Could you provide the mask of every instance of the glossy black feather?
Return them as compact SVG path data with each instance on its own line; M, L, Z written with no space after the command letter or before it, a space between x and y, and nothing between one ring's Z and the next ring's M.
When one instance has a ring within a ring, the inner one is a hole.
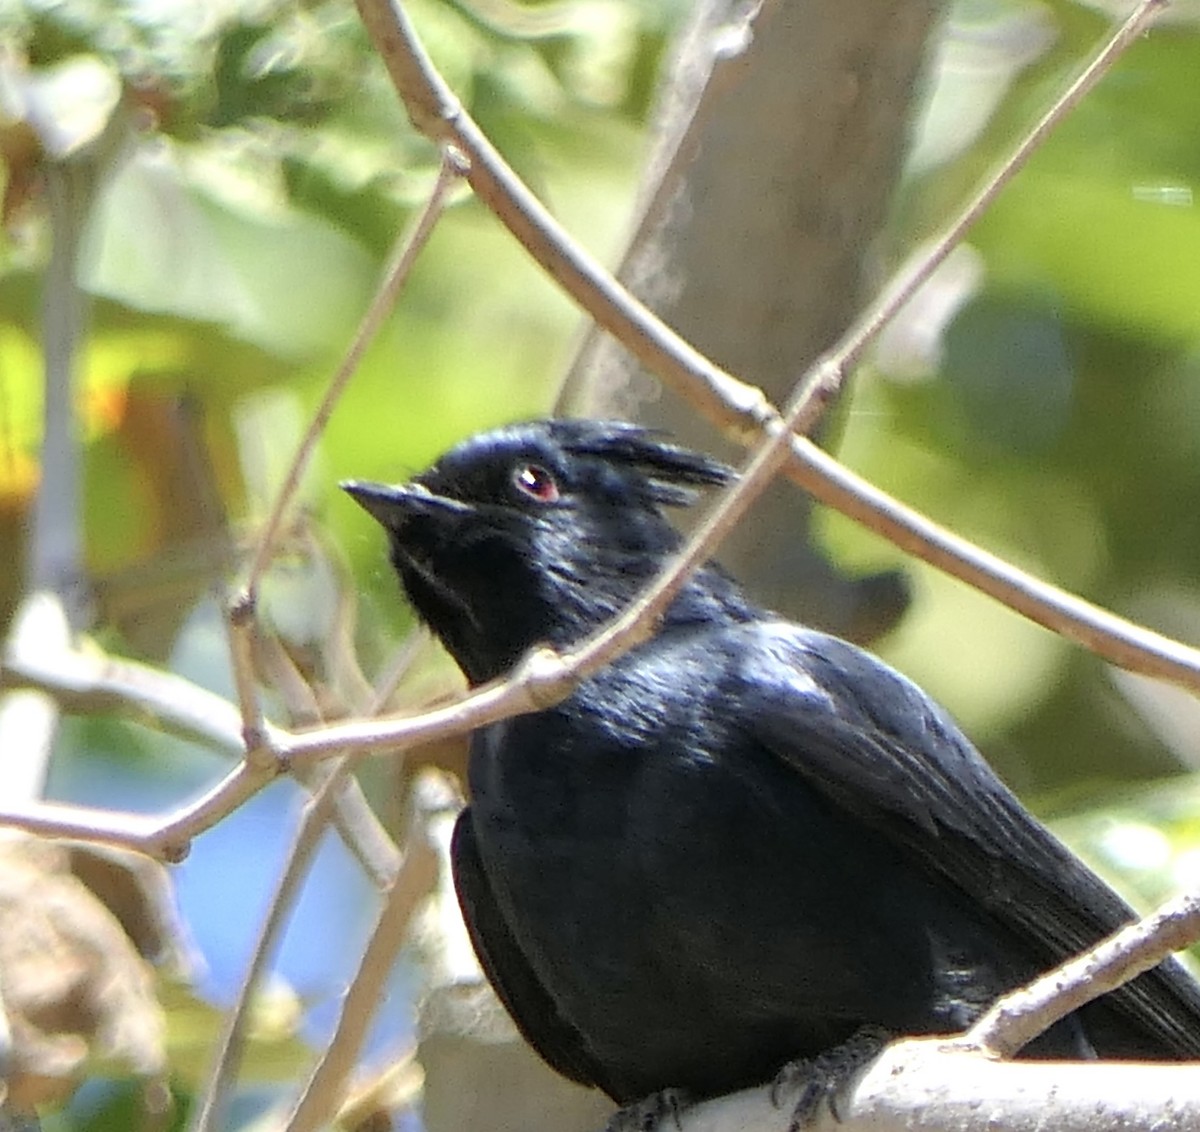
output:
M603 1071L589 1056L578 1033L561 1016L556 1005L521 952L497 906L478 849L471 821L460 821L455 824L450 853L456 891L472 944L482 970L526 1039L556 1071L574 1081L594 1086Z
M780 620L753 605L726 575L710 566L684 587L655 637L586 682L558 707L484 728L472 738L469 805L456 828L454 863L460 901L482 965L524 1034L553 1067L626 1103L671 1086L707 1096L766 1081L788 1060L821 1052L868 1024L911 1034L959 1031L999 994L1095 941L1130 917L1129 909L1023 809L945 713L902 676L852 645ZM347 485L388 531L391 555L409 598L475 684L502 674L533 644L570 645L626 606L679 543L660 507L686 502L695 488L728 480L725 468L634 426L592 422L536 422L470 438L405 488ZM1028 1051L1035 1056L1200 1057L1200 990L1180 966L1170 961L1055 1027Z

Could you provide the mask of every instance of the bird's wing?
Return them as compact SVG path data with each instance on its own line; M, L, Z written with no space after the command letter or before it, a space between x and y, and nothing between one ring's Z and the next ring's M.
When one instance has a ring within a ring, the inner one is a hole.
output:
M1134 916L1129 907L1030 815L998 778L950 718L916 686L878 660L838 639L783 623L760 625L763 637L742 683L746 719L759 740L836 805L873 827L986 907L991 914L1043 948L1051 964L1084 950ZM1107 1001L1140 1031L1180 1057L1200 1057L1200 986L1172 959L1115 992Z
M552 1068L567 1078L590 1087L601 1086L602 1078L599 1068L588 1054L579 1035L562 1017L550 995L541 984L513 936L494 897L479 852L468 807L457 818L451 844L451 860L456 891L468 933L483 971L524 1038Z

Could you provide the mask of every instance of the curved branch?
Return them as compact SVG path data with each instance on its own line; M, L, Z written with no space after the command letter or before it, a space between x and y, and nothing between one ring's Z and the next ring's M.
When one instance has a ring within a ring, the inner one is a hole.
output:
M822 1110L809 1132L993 1132L1000 1127L1006 1132L1111 1132L1190 1132L1200 1125L1200 1075L1184 1066L1143 1063L1000 1061L973 1054L937 1038L903 1040L888 1047L867 1070L847 1101L839 1104L840 1120ZM660 1123L658 1132L777 1132L787 1124L787 1097L781 1109L772 1104L768 1086L713 1100L683 1111L676 1126L670 1117Z
M887 539L900 548L994 598L1020 614L1078 644L1118 667L1163 679L1200 694L1200 651L1128 620L1035 577L944 528L861 478L803 437L795 437L792 443L791 477L818 499Z
M747 443L780 426L780 415L759 390L745 384L707 360L649 312L573 241L492 147L433 66L402 10L383 0L356 0L360 15L416 128L436 141L455 144L471 162L467 178L477 195L576 302L660 378L674 387L734 438ZM1115 664L1200 691L1200 652L1136 625L1026 573L954 535L870 485L801 438L795 438L787 474L812 495L917 556ZM901 270L824 363L845 371L855 364L886 322L930 274L1061 117L1081 99L1141 33L1168 0L1144 0L1110 37L1098 54L932 246Z
M51 693L65 709L81 714L115 711L152 721L163 730L241 760L244 754L239 712L228 700L182 677L135 661L75 650L14 647L11 641L0 672L0 687L35 687Z
M1123 928L1084 953L1047 972L1032 983L1000 999L956 1042L995 1056L1010 1057L1066 1015L1161 963L1166 957L1191 945L1200 937L1200 895L1187 894L1171 900L1149 916Z

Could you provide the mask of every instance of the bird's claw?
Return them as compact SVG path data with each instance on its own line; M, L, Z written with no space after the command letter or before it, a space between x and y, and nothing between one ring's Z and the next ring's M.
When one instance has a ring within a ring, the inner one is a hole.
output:
M813 1058L796 1060L785 1065L770 1084L771 1103L780 1108L782 1094L798 1088L799 1094L793 1106L789 1132L799 1132L813 1124L824 1103L836 1121L840 1122L846 1109L846 1103L863 1070L874 1060L891 1038L887 1032L876 1027L863 1027L848 1040Z
M680 1113L690 1105L692 1099L685 1089L666 1088L641 1100L622 1107L610 1118L605 1127L605 1132L653 1132L668 1118L672 1119L676 1129L681 1130Z

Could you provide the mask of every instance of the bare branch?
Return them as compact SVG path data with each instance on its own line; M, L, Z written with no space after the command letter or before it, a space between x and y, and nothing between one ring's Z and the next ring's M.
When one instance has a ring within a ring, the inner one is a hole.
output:
M1200 895L1188 894L1173 899L1151 915L1116 932L1085 953L1063 963L1024 988L1001 997L957 1042L998 1057L1010 1057L1056 1022L1092 1000L1120 986L1163 961L1169 955L1184 948L1200 939Z
M428 58L402 10L385 0L357 0L358 9L416 127L438 141L456 144L472 163L467 178L476 192L536 260L596 320L660 378L675 387L715 423L743 442L779 426L780 416L763 395L712 364L661 323L579 247L524 186L467 115ZM1200 652L1139 627L1032 576L958 538L858 478L802 438L795 439L788 475L814 496L942 570L965 581L1031 619L1083 645L1110 662L1200 691ZM889 317L908 299L1058 121L1085 95L1162 9L1167 0L1142 0L1014 153L984 185L935 243L899 272L825 363L839 359L843 372L856 363Z
M479 687L463 697L415 715L332 724L310 731L297 733L275 732L272 748L287 767L294 768L318 762L345 748L362 752L398 750L463 733L511 716L544 709L568 695L580 678L566 661L551 649L540 648L523 658L508 677Z
M258 585L274 551L281 525L317 444L340 397L397 300L413 268L443 212L454 184L465 171L464 159L451 145L445 146L438 176L425 204L411 227L400 236L381 280L324 395L297 450L258 541L245 586L230 604L229 617L232 662L246 748L252 750L263 742L265 726L252 663L251 636L254 630Z
M466 161L452 146L443 147L439 172L425 204L410 227L398 238L380 282L327 389L297 449L261 534L240 601L254 605L259 583L273 553L284 516L297 490L317 444L339 399L395 304L417 260L443 213L454 185L466 172Z
M272 766L241 762L199 798L163 817L101 810L60 803L39 802L0 813L0 824L45 836L104 843L131 849L159 859L174 862L186 857L193 838L215 824L257 793L277 775Z
M104 654L44 646L49 638L43 631L31 637L12 634L3 668L4 686L31 686L52 695L60 706L78 713L116 711L189 740L203 744L241 762L245 755L238 709L227 700L183 678L140 663ZM213 825L275 778L279 769L272 754L259 752L261 764L251 768L240 765L202 796L160 819L25 801L0 814L0 823L39 833L121 845L159 858L176 859L185 854L191 838ZM355 782L347 781L335 800L335 824L344 842L376 885L388 884L395 870L395 851ZM308 785L304 772L297 776Z
M896 546L978 589L1031 620L1088 649L1100 658L1125 669L1166 680L1200 693L1200 651L1111 613L1073 594L1038 579L930 520L862 479L805 438L797 437L792 442L791 477L823 502L893 542Z
M253 635L255 627L255 607L249 601L234 601L226 608L226 627L230 656L230 662L241 725L242 748L249 754L259 750L264 744L267 725L263 713L253 661Z
M239 712L229 701L179 676L147 665L101 653L43 647L44 637L27 643L40 646L31 649L20 636L9 639L0 679L5 687L30 686L51 693L66 710L82 714L116 711L140 719L160 729L239 759L244 755Z
M300 771L348 749L357 753L392 752L466 732L508 716L539 710L565 697L583 675L573 663L545 648L528 655L507 679L483 687L459 699L429 711L400 718L347 722L296 733L265 723L263 743L204 794L167 815L158 817L108 812L54 803L39 803L0 812L0 823L38 833L120 845L160 858L178 859L185 855L191 839L212 826L285 770ZM162 678L124 687L110 679L104 685L104 693L137 701L178 691L194 705L214 707L213 716L227 720L227 728L217 734L230 746L235 741L237 712L231 705L178 678L130 664L129 672ZM192 726L196 721L185 711L175 715L175 722Z
M481 201L502 221L536 261L597 323L617 337L645 366L678 388L688 388L704 412L734 430L741 438L752 438L773 415L763 394L715 366L645 308L575 242L515 174L467 114L428 57L401 7L386 0L355 0L359 13L416 128L438 143L455 145L471 163L466 178Z
M203 1132L223 1126L225 1106L239 1067L255 993L317 850L326 826L334 815L345 788L351 761L345 758L341 763L319 769L312 784L318 787L305 808L286 861L259 932L251 958L243 974L236 1002L226 1017L213 1057L212 1066L189 1122L191 1132ZM400 865L400 854L388 839L390 873L384 883L393 882Z
M938 1038L904 1040L888 1047L866 1072L841 1110L840 1122L823 1110L812 1126L812 1132L995 1132L1000 1128L1007 1132L1113 1132L1190 1132L1200 1125L1200 1075L1177 1066L1147 1063L999 1061L974 1054ZM779 1132L788 1120L787 1097L781 1098L782 1109L772 1105L769 1086L709 1101L681 1113L678 1127L668 1118L659 1125L659 1132Z
M189 1119L189 1132L207 1132L225 1125L226 1107L238 1070L250 1020L253 996L274 953L275 944L297 897L308 868L318 848L323 825L313 825L307 815L328 810L335 792L329 788L337 772L331 766L322 786L310 802L292 845L287 862L270 900L249 961L242 973L236 1003L226 1015L212 1057L211 1065Z
M1169 4L1170 0L1140 0L1124 22L1112 32L1082 71L1055 100L1053 104L991 173L950 224L892 277L879 296L846 333L837 351L846 370L852 369L862 361L866 350L874 342L885 327L962 241L968 231L1041 146L1053 130L1086 96L1146 29L1155 16Z
M327 1124L338 1109L371 1020L383 997L381 990L392 969L411 920L421 900L431 892L437 880L437 854L426 833L424 814L418 807L411 825L412 831L405 848L404 861L386 897L384 906L355 976L345 996L335 1034L308 1083L287 1126L287 1132L315 1132Z
M332 765L309 772L314 793L304 809L275 892L243 978L234 1007L227 1016L208 1077L189 1125L193 1132L205 1132L221 1125L228 1093L232 1087L241 1057L253 996L271 955L327 824L339 813L339 806L350 786L368 814L356 828L358 843L383 839L386 874L372 877L381 889L392 886L401 865L400 853L374 817L350 775L360 758L350 753ZM374 691L369 711L378 712L386 703L419 651L424 636L416 634L405 641Z

